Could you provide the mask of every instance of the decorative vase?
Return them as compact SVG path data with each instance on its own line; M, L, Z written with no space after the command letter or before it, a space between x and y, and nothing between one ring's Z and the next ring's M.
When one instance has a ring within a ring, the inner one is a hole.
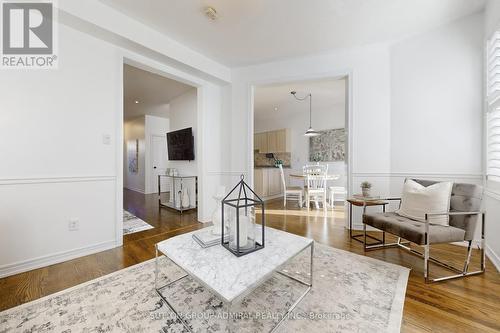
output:
M175 206L176 208L180 208L181 206L181 202L182 192L180 191L178 191L177 196L175 202Z
M361 190L362 188L362 195L365 197L370 197L371 188L362 187Z
M190 205L190 201L188 193L189 192L185 189L182 190L182 195L181 204L183 208L188 208Z
M196 194L191 192L190 190L189 194L190 204L191 207L196 207Z

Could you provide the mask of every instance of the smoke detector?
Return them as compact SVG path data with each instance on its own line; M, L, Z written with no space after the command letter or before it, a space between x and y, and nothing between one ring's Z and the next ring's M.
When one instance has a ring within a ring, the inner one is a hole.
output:
M204 12L207 17L212 20L216 20L217 18L217 10L216 12L215 8L209 6L205 8Z

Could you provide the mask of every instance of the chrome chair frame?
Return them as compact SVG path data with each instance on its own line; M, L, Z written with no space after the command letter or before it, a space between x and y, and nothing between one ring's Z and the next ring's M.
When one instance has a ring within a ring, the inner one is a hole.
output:
M366 238L368 237L365 223L363 223L364 247L365 252L379 249L396 248L401 248L412 254L424 259L424 277L426 283L430 283L465 277L484 273L486 269L485 261L485 212L477 211L467 212L451 211L453 212L425 214L425 222L424 246L424 253L411 249L411 241L402 242L402 238L398 237L397 243L385 243L385 231L383 231L383 237L379 242L367 245ZM459 269L430 256L429 229L430 224L428 218L432 216L439 216L446 215L450 216L457 215L481 215L481 226L480 265L480 270L471 272L468 271L472 252L472 240L467 241L467 253L463 268ZM430 262L432 262L457 274L436 278L430 278ZM387 198L382 200L390 201L397 200L401 203L401 198ZM366 212L366 202L363 207L363 216Z

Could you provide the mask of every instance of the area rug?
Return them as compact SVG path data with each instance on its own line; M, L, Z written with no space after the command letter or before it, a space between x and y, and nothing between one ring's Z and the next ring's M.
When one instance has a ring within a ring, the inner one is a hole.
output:
M404 299L409 272L406 268L322 245L316 244L314 256L313 287L292 313L279 328L278 332L400 332ZM0 332L186 332L185 328L154 291L154 260L150 260L29 303L10 309L0 313ZM275 274L228 313L217 298L205 288L189 278L184 279L163 290L164 294L186 320L195 332L224 332L229 316L233 322L233 329L237 332L268 332L304 290L304 286L279 274ZM302 279L307 279L309 254L300 255L283 270ZM183 275L182 271L168 259L161 257L161 268L160 281L162 285Z
M124 210L123 213L123 233L124 235L142 231L155 228L141 219L135 216L129 212Z

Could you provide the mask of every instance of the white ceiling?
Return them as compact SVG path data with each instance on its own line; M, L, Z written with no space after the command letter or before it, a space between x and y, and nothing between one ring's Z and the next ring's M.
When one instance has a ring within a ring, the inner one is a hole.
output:
M345 79L331 80L302 81L301 82L289 83L275 85L259 86L255 88L254 97L254 116L258 119L263 119L271 117L275 115L291 115L303 113L307 120L309 109L309 101L298 101L291 95L290 91L297 91L297 97L301 98L311 92L313 98L312 109L314 114L314 110L331 108L335 105L344 105L345 101ZM274 110L277 106L278 110Z
M144 115L150 115L162 117L168 117L168 103L173 99L181 95L194 87L137 68L129 65L124 65L123 79L124 81L124 118L129 119ZM139 101L138 105L134 101Z
M337 48L398 40L436 27L483 9L485 0L245 0L100 0L104 3L146 24L191 48L223 64L233 67L279 59L323 52ZM203 10L208 4L217 10L218 18L215 22L204 16Z

